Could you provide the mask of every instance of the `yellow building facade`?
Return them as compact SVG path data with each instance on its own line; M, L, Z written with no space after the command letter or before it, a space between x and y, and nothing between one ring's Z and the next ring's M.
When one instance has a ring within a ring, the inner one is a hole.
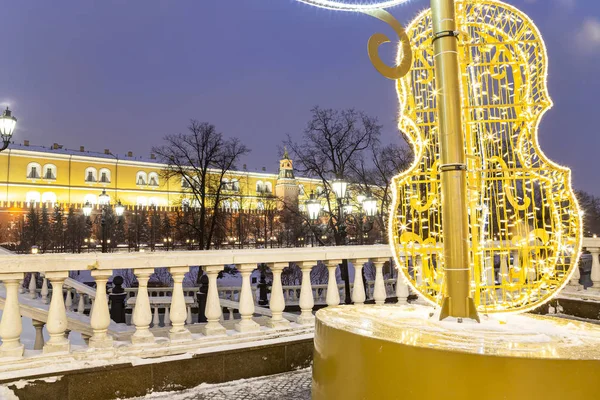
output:
M13 210L34 207L61 205L65 208L72 206L78 208L87 202L97 206L99 196L104 190L109 195L111 204L121 201L124 206L154 206L167 209L180 206L189 195L184 181L174 178L165 181L161 173L166 166L158 162L152 154L149 158L134 157L132 152L125 156L114 155L107 150L103 153L87 151L82 147L78 150L65 149L56 144L50 147L31 146L26 140L24 144L13 144L6 150L0 153L0 208ZM280 171L276 174L264 172L233 171L224 178L225 187L223 207L232 209L259 210L267 207L266 199L274 200L280 197L290 201L290 196L294 196L301 206L311 192L319 190L320 180L293 177L293 163L286 154L280 164Z

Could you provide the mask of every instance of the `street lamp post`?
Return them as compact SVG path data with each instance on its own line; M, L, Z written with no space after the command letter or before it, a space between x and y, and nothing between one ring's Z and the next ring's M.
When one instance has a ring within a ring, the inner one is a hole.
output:
M91 217L93 206L88 200L82 208L84 216L87 218L88 224L92 225L94 223L100 223L101 227L101 243L102 253L107 253L107 244L111 242L106 238L106 219L107 213L110 207L110 197L105 190L99 195L99 204L101 207L101 213L92 222ZM115 210L117 217L122 217L124 210L124 206L118 200Z
M0 137L3 143L1 149L0 147L0 152L4 150L9 146L16 124L17 120L12 114L12 113L7 106L0 118Z

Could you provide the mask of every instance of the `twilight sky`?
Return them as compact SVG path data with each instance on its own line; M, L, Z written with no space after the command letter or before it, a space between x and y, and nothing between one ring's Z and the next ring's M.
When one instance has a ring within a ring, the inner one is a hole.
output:
M393 83L380 76L371 65L366 54L366 42L373 32L392 33L383 23L363 15L317 9L291 0L18 0L3 3L0 36L3 40L0 85L0 101L10 105L19 120L14 140L21 142L28 138L32 144L47 145L57 142L73 149L83 144L86 148L147 156L153 144L160 144L164 134L182 132L192 118L213 123L227 136L239 136L253 151L244 161L250 170L277 170L278 146L285 134L300 137L314 105L335 108L355 107L377 117L384 126L384 141L400 141L395 124L397 101ZM595 0L507 0L530 15L543 33L550 57L549 88L555 106L543 119L540 131L540 144L550 158L573 169L575 187L600 195L600 170L597 162L600 139L598 124L598 93L600 89L600 2ZM429 5L428 0L417 0L390 10L405 25L420 11Z

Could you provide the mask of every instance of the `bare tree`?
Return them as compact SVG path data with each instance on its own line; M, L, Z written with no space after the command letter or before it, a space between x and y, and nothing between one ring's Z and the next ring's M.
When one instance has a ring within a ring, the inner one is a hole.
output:
M154 147L153 151L161 162L167 165L163 172L163 177L168 180L174 178L180 179L191 199L186 199L188 203L182 205L192 207L197 211L198 218L180 219L180 221L192 221L190 227L196 234L200 249L210 249L212 238L219 219L220 210L222 201L227 197L227 191L232 188L224 185L224 177L235 168L241 157L249 152L249 149L236 138L226 139L216 130L215 126L206 122L202 123L192 120L186 133L167 135L164 139L166 143L162 146Z
M348 179L356 167L365 156L365 150L378 144L381 131L381 126L375 118L353 109L338 111L331 109L323 109L317 106L311 110L312 116L303 134L301 142L295 142L289 136L284 143L293 155L298 171L308 177L321 179L327 206L325 210L329 215L328 222L329 226L333 231L336 244L342 244L345 232L340 232L340 227L344 225L335 212L334 196L330 195L332 191L331 182L337 178Z
M376 198L379 205L379 210L376 221L380 231L384 230L387 223L388 213L392 198L391 188L391 184L393 177L408 169L414 158L413 152L407 145L392 144L382 147L377 144L371 147L371 157L367 158L362 158L358 162L351 165L351 181L354 187L360 191ZM387 235L383 234L382 238L387 241Z

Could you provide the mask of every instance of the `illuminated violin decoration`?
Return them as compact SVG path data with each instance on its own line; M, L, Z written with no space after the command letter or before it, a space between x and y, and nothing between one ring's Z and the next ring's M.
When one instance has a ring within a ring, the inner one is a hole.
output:
M546 88L547 56L541 35L531 20L516 8L496 0L458 0L456 4L462 84L463 125L468 167L468 205L470 238L471 282L471 294L479 311L486 313L529 310L546 302L567 283L575 267L581 246L581 214L571 186L570 170L549 160L539 148L537 133L542 116L552 105ZM392 79L405 75L396 81L400 105L400 129L410 140L416 159L410 169L393 179L394 197L390 220L390 238L399 267L411 286L432 303L441 304L444 288L442 249L442 226L439 157L431 14L429 10L419 15L405 31L396 32L410 41L401 43L396 70L373 61L377 69ZM374 34L368 46L372 60L384 38ZM367 10L368 14L381 18L382 14Z

